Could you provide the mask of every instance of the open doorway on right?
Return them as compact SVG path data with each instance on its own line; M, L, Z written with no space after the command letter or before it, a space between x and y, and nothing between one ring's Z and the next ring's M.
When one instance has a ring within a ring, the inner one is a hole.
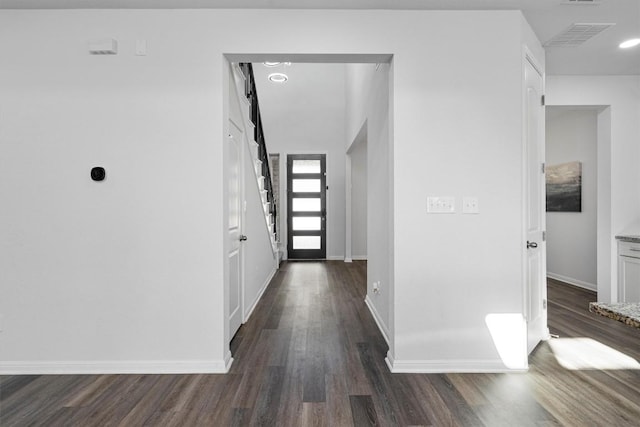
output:
M548 106L546 110L546 158L547 204L546 220L547 258L547 276L551 279L597 292L598 273L597 269L598 189L598 107L584 106Z

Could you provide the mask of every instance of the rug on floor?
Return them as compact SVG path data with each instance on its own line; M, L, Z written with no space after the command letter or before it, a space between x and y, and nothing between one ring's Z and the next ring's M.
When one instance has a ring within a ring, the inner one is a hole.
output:
M611 318L637 328L640 328L640 303L605 303L591 302L589 305L589 310L600 315Z

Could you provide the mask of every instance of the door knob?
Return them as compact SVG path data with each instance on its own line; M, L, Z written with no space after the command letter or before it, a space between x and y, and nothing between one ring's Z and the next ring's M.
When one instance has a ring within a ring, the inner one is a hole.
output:
M239 240L241 241L245 241L247 240L247 236L245 235L240 235Z
M533 242L527 241L527 249L533 248L537 248L538 246L539 245L535 242Z

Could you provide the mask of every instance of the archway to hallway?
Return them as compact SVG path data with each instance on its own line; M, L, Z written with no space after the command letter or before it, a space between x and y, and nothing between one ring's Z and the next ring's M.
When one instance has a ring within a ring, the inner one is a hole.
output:
M390 278L390 265L389 244L392 240L389 231L390 194L392 186L390 156L392 149L390 129L391 113L389 98L392 91L392 68L389 55L294 55L274 58L292 61L290 81L279 87L285 90L293 86L296 66L342 66L341 98L343 103L348 91L345 74L347 64L359 66L358 70L352 71L351 82L363 73L363 67L385 77L368 80L367 85L377 84L375 98L360 100L359 119L366 123L366 115L372 109L367 107L367 102L375 104L376 123L385 126L375 130L380 137L374 142L385 147L378 147L379 156L376 160L379 166L374 179L382 181L385 190L380 188L380 183L375 183L379 190L373 199L377 207L375 213L365 221L364 234L374 227L379 238L384 237L384 244L380 244L374 255L375 262L365 263L365 271L369 270L370 282L381 283L382 291L375 294L375 299L368 298L368 304L379 324L388 325L392 310L389 297L392 293L392 284ZM345 194L346 178L345 164L347 150L354 137L353 129L344 130L345 124L338 126L342 132L335 149L323 148L327 155L328 193L328 225L330 232L327 238L327 260L344 262L345 258L346 233L344 227L346 212ZM269 107L261 107L269 152L280 156L280 203L279 212L286 212L286 188L283 184L286 180L285 172L287 154L323 150L304 144L305 137L288 137L281 132L269 130L269 123L278 123L276 130L287 129L281 120L271 121L268 116ZM262 66L264 56L250 55L226 55L229 62L253 62L255 70ZM273 147L287 138L294 139L297 145L279 149ZM365 289L361 302L373 294L372 283L367 284L366 278L363 282ZM286 241L286 218L280 218L281 242ZM318 113L318 121L331 122L334 113ZM308 107L308 100L302 97L296 108ZM258 96L262 105L265 90L258 87ZM352 90L361 95L370 88L358 87ZM245 269L254 265L250 259L244 259ZM341 114L345 115L350 106L343 106ZM352 127L357 132L361 128L362 122ZM370 210L369 200L362 208L366 211ZM388 328L384 327L384 337L388 338ZM371 179L370 175L364 177L365 184ZM359 256L367 255L371 262L371 254L366 253ZM286 248L281 248L281 252L286 253ZM384 218L376 216L384 213ZM379 95L383 88L384 96ZM370 224L377 220L374 226Z

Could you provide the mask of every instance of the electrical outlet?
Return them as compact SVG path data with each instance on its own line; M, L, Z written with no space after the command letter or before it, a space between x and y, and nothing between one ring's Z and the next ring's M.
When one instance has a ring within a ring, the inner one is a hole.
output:
M374 282L373 283L373 291L375 294L379 293L379 290L380 282L378 281Z

